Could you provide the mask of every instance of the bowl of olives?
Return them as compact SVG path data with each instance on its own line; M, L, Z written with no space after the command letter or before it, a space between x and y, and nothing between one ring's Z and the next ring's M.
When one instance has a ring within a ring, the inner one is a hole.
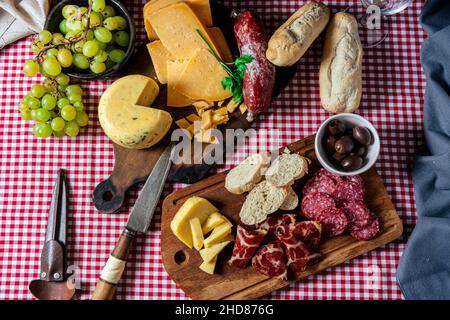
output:
M380 140L376 129L368 120L358 115L350 113L343 113L331 117L324 122L318 130L315 139L315 150L317 158L323 167L329 171L342 176L359 175L370 169L374 164L379 156L380 148Z

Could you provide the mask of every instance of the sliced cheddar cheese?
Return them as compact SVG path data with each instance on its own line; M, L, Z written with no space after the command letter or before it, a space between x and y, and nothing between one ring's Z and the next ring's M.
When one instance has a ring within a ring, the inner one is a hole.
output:
M228 75L210 51L206 49L198 49L194 55L189 60L183 72L175 85L175 90L192 99L197 100L219 101L227 98L231 96L231 92L222 87L221 80Z
M198 18L189 6L185 2L180 2L175 4L167 6L148 15L148 20L161 41L168 51L178 59L188 59L192 57L198 48L202 48L207 49L208 47L195 30L199 30L202 35L211 45L216 52L221 55L213 40L209 35L203 23Z
M212 39L214 39L217 48L224 62L232 62L233 60L233 56L230 50L224 35L220 28L216 27L211 27L213 28L208 28L207 30Z
M220 225L216 227L215 227L210 236L205 239L203 243L205 247L205 248L209 248L216 244L220 242L227 236L232 233L231 232L231 227L228 223L224 223Z
M167 63L167 105L171 107L183 107L191 105L195 101L180 93L175 87L178 81L180 75L186 67L188 61L178 60L173 61L169 60Z
M212 261L215 257L217 257L220 252L231 242L229 241L224 241L226 242L221 242L214 245L208 248L205 248L199 251L201 258L202 256L203 261L208 262Z
M167 62L171 60L175 60L174 56L164 47L161 41L157 40L147 44L147 48L149 52L156 74L158 79L160 83L165 84L167 83Z
M224 216L217 212L215 212L210 215L202 226L202 231L204 235L205 235L215 228L225 222Z
M196 250L198 250L202 249L204 240L202 229L200 221L198 217L196 217L190 220L190 227L193 241L193 245Z
M212 260L208 262L204 261L203 262L199 267L201 270L209 274L214 274L214 272L217 260L217 256L215 256Z

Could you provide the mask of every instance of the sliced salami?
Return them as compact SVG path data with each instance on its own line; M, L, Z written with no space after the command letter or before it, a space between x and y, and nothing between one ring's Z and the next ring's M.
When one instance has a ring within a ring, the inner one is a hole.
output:
M346 215L349 222L349 228L355 229L356 228L362 228L366 226L370 223L373 218L370 211L363 202L359 201L355 201L351 202L344 202L341 207L342 210Z
M303 189L303 196L305 196L311 193L316 193L318 192L326 194L331 195L333 194L335 190L336 184L331 178L323 174L321 175L317 175L316 173L316 175L306 182L306 183Z
M365 186L364 181L362 177L358 175L354 176L350 176L346 177L346 181L351 182L357 185L360 189L364 190L365 188Z
M317 173L318 176L325 176L331 178L336 185L340 182L342 182L344 179L341 177L326 170L327 169L321 168Z
M313 192L308 194L303 198L301 206L302 210L302 214L307 218L312 220L316 220L315 218L317 214L318 214L325 209L335 207L335 203L332 197L324 193Z
M380 229L379 218L374 215L373 214L373 218L368 225L363 228L359 228L351 229L350 231L350 235L355 238L359 240L366 241L373 239L378 233Z
M316 216L315 220L321 223L322 227L322 231L325 236L331 237L336 236L342 234L346 230L348 223L348 219L343 211L335 207L331 207L322 211Z
M288 225L295 222L296 221L295 216L294 214L280 214L278 215L273 215L269 216L266 220L261 223L257 225L257 228L266 230L269 232L275 232L276 228L283 225Z
M339 206L346 202L364 201L364 188L361 188L358 184L348 181L343 181L338 183L333 194L333 197L337 205Z
M253 258L252 261L252 265L256 270L265 275L269 277L274 277L285 280L287 279L286 255L284 249L283 244L279 241L273 241L261 247Z

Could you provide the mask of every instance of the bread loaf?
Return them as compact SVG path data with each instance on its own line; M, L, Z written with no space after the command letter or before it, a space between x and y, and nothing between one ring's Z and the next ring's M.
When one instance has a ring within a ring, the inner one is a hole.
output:
M357 21L353 15L341 12L334 15L327 29L326 34L323 55L320 67L320 96L322 106L327 110L335 113L352 112L359 107L362 91L362 75L361 75L363 51L359 37Z
M325 28L329 20L330 13L328 8L323 4L319 2L311 1L300 8L282 25L277 29L270 39L266 53L267 59L275 65L280 66L290 66L297 62L304 54L313 42Z
M310 162L307 158L303 157L296 153L290 153L289 149L286 148L283 153L276 158L272 163L265 173L266 178L269 182L275 186L280 187L285 187L290 186L297 180L301 178L308 173L308 166Z

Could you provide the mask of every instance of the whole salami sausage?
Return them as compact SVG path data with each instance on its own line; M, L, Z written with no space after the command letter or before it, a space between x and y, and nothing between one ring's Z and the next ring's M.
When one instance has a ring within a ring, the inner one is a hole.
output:
M263 25L256 15L250 11L244 10L237 16L234 26L234 32L241 55L249 55L253 57L253 61L247 64L247 69L244 74L243 87L243 97L248 109L247 120L252 122L256 114L263 112L268 108L271 102L275 79L275 66L270 63L266 58L266 52L268 44Z

